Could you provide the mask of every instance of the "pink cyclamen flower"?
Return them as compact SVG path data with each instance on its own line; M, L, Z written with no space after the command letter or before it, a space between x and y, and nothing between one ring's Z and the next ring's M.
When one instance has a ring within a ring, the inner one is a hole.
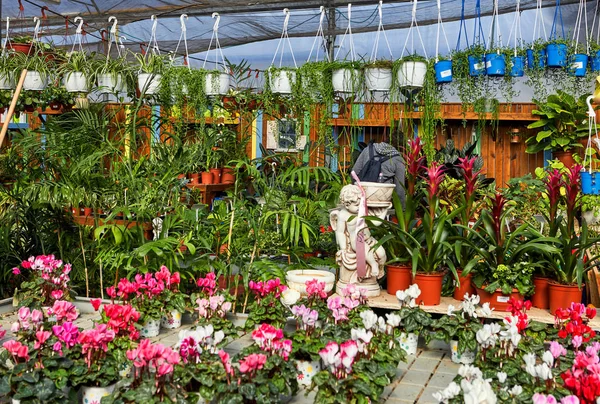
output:
M101 306L102 300L98 298L99 299L91 299L90 302L92 305L95 311L98 311L100 306Z
M234 375L234 371L230 361L230 357L228 353L222 350L221 349L218 353L219 356L227 374L232 375Z
M34 343L34 349L40 349L40 348L48 339L51 335L51 332L42 330L36 332L35 337L36 335L36 339Z
M327 298L327 293L325 292L326 282L319 282L317 278L309 280L305 282L307 294L309 298L314 297L318 298L323 299Z
M6 330L3 330L1 326L0 327L0 339L2 339L6 334Z
M550 394L546 395L538 393L537 393L533 395L532 400L533 404L556 404L558 403L556 399L553 395Z
M580 404L580 401L578 397L574 395L570 395L561 399L560 403L563 404Z
M25 361L29 361L29 350L27 346L15 340L10 340L5 342L4 342L3 346L16 360L20 359L24 359Z
M581 335L577 335L572 337L572 344L574 348L578 348L582 345L583 341L583 339Z
M262 369L266 362L267 358L264 354L251 354L239 361L239 368L241 373L247 373Z
M559 356L566 355L567 353L566 349L558 342L553 340L550 344L550 351L555 359L559 357Z
M43 321L43 313L39 310L35 309L31 311L31 321L34 323L38 323L42 321Z
M18 267L14 267L12 270L12 273L15 275L20 275L21 273L20 269Z
M53 290L51 293L51 298L57 300L62 298L64 294L62 290Z
M57 322L66 321L73 321L78 318L78 314L76 308L74 304L70 302L61 300L54 301L53 307L49 310L49 314L56 316Z

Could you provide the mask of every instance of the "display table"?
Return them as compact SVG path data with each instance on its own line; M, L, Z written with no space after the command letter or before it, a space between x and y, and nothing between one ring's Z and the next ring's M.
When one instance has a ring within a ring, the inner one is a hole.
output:
M188 183L186 186L191 189L196 189L200 191L202 195L201 199L201 203L207 205L211 205L213 200L217 193L225 191L234 187L234 183L205 184L192 184Z

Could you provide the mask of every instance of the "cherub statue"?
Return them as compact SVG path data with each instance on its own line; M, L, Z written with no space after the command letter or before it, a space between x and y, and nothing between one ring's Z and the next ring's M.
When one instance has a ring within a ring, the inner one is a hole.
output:
M367 296L377 296L381 292L377 282L384 274L384 266L387 257L382 245L375 249L371 248L378 243L372 236L362 217L368 213L360 211L362 193L360 188L356 185L347 185L342 188L340 195L340 202L342 206L330 213L330 223L335 232L338 248L336 255L336 261L340 268L340 275L337 287L338 291L350 283L356 284L367 290ZM362 237L364 241L366 267L364 273L360 273L358 266L357 251L357 237ZM370 208L368 214L377 217L384 218L390 206L386 207Z

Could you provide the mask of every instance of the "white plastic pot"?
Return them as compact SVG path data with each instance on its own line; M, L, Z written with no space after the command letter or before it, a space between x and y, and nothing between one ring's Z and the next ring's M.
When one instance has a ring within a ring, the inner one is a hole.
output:
M64 78L63 81L65 87L68 92L76 92L74 93L88 92L89 88L87 82L87 77L84 73L80 72L68 72Z
M205 91L206 95L224 95L228 93L230 86L230 75L226 73L221 73L209 72L205 77Z
M142 327L140 331L140 336L145 338L149 338L154 337L159 335L160 329L160 320L156 319L156 320L152 319L147 321Z
M398 82L400 88L422 88L424 83L427 67L426 63L423 62L407 61L402 63L398 71L397 76Z
M15 87L14 83L15 84L13 79L7 75L0 75L0 89L7 90L14 89Z
M471 364L475 362L476 353L468 350L466 350L461 354L459 354L458 349L458 341L452 340L450 342L451 358L452 362L459 364Z
M286 274L286 280L289 288L296 290L303 296L307 296L306 285L306 281L317 279L318 281L326 283L325 292L329 293L332 290L335 283L335 275L329 271L305 269L306 270L289 270Z
M291 70L280 70L278 71L269 71L269 76L271 89L272 93L281 94L292 94L292 87L296 80L296 72Z
M161 80L163 75L158 74L146 73L142 73L138 75L138 86L140 91L144 94L149 95L153 95L157 93L160 87Z
M418 343L418 335L413 333L401 333L399 340L400 346L408 355L416 355L417 351Z
M33 71L27 71L23 86L23 90L41 91L45 89L47 85L47 78L43 78L39 72Z
M175 310L174 310L170 312L170 316L163 316L161 320L161 327L165 329L176 329L180 327L181 327L182 319L182 313L179 312Z
M332 72L332 85L335 92L350 93L359 91L358 84L359 86L359 79L360 71L356 69L337 69Z
M82 403L86 404L99 403L101 402L102 398L108 396L113 393L115 388L115 384L104 387L90 387L82 386L81 389Z
M366 88L370 91L390 91L392 84L392 70L388 68L366 68L364 72L365 76L365 82Z
M125 83L121 74L114 75L109 73L104 74L98 74L98 89L99 93L103 94L110 93L118 93L125 92L126 88Z
M296 367L299 371L298 380L298 385L308 387L312 384L312 378L321 370L321 366L319 361L312 361L296 360Z

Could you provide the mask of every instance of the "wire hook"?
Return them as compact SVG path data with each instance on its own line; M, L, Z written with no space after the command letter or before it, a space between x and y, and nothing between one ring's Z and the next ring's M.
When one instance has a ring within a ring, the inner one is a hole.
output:
M218 12L213 12L212 15L213 20L215 17L216 19L216 20L213 26L213 31L216 32L218 31L219 24L220 20L220 16Z
M182 32L186 32L187 31L186 26L185 20L189 19L187 14L182 14L180 17L181 26L181 30Z
M289 21L290 16L290 12L288 8L284 8L283 11L283 12L285 15L285 17L283 26L283 30L286 34Z
M35 24L34 33L34 37L37 37L38 35L41 22L40 18L38 17L33 17L33 20Z
M108 19L109 24L111 22L113 23L110 31L112 35L113 34L116 34L117 30L117 26L118 22L117 18L114 16L110 16Z
M41 6L41 11L42 19L47 19L47 17L45 13L46 10L50 10L49 9L47 6L43 6L42 8Z
M587 96L586 103L588 107L588 117L593 118L595 118L596 114L591 102L594 98L594 96L592 95L588 97Z
M82 27L84 23L82 17L78 16L79 17L75 17L74 22L79 22L76 30L76 34L81 34L82 32Z

